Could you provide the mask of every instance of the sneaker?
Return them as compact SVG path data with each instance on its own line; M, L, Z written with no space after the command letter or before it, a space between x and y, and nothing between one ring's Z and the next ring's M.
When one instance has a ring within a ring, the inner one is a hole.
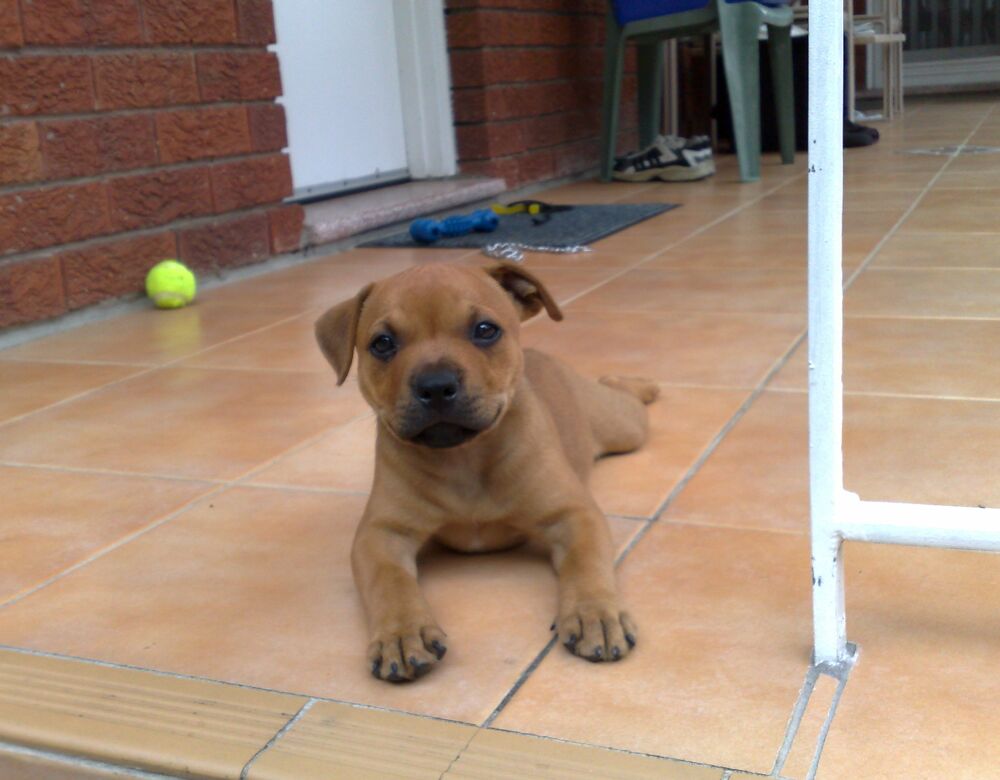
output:
M644 182L656 179L664 181L691 181L704 178L715 173L715 169L710 140L707 136L696 136L689 139L669 135L659 136L645 149L617 159L613 172L613 179L623 181Z

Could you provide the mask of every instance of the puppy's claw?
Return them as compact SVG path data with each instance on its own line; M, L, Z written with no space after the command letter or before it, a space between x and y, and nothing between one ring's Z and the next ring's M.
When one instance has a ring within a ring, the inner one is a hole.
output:
M587 659L593 662L598 662L602 660L603 653L603 649L600 647L596 647Z
M618 646L614 646L611 650L611 656L612 660L617 661L621 656L621 650Z
M628 633L624 636L630 647L636 647L636 639L633 634Z
M381 658L376 659L372 662L371 673L376 679L380 679Z
M439 660L443 658L447 651L447 647L442 644L439 640L434 640L431 644L431 649Z

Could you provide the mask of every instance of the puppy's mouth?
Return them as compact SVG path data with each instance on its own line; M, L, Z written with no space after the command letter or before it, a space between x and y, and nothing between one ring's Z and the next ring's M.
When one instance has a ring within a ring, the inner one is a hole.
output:
M438 422L428 427L409 440L415 443L432 448L448 448L457 446L470 440L479 434L481 430L471 429L452 422Z
M505 404L501 403L494 413L485 420L478 414L464 414L435 417L418 421L411 418L408 425L404 424L390 427L397 436L407 442L435 449L443 449L456 447L468 442L494 427L504 411Z

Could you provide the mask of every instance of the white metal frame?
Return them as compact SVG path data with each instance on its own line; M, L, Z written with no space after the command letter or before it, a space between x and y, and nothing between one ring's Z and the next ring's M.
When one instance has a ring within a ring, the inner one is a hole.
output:
M808 253L809 257L809 426L810 494L815 664L849 664L851 659L846 640L842 542L848 540L993 551L1000 551L1000 509L935 506L864 501L844 489L842 435L843 412L842 355L843 323L842 232L843 181L842 113L843 95L843 0L815 0L810 4L809 81Z
M443 0L393 0L400 84L408 167L412 178L421 178L451 176L458 172L454 124L451 104L450 71L447 49Z

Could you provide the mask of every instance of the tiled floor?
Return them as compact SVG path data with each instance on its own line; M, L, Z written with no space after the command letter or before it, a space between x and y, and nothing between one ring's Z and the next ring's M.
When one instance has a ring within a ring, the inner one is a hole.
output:
M674 201L684 206L602 241L587 255L533 255L527 261L563 303L565 322L534 321L523 331L526 343L563 356L583 372L647 374L663 386L646 449L599 463L592 484L621 552L621 585L643 631L639 648L621 665L587 665L548 644L555 588L546 560L528 550L469 558L434 550L422 565L423 587L451 639L448 657L434 674L402 688L376 682L366 673L363 620L348 568L348 546L371 483L374 423L352 380L338 389L312 338L315 315L371 280L430 259L482 264L479 254L460 251L359 250L205 292L195 306L176 312L142 311L0 351L0 645L0 777L103 777L113 763L184 776L340 777L573 777L807 777L828 713L835 707L817 778L991 778L1000 762L1000 558L986 554L848 545L848 634L862 652L846 683L811 672L805 353L805 160L784 168L768 157L761 183L738 184L732 160L723 158L716 178L685 185L574 183L542 196L561 202ZM874 147L846 152L846 481L866 499L1000 506L1000 156L953 157L901 154L914 147L1000 142L1000 100L984 98L914 102ZM104 763L62 764L49 753L67 753ZM798 732L788 729L798 702L803 712Z

